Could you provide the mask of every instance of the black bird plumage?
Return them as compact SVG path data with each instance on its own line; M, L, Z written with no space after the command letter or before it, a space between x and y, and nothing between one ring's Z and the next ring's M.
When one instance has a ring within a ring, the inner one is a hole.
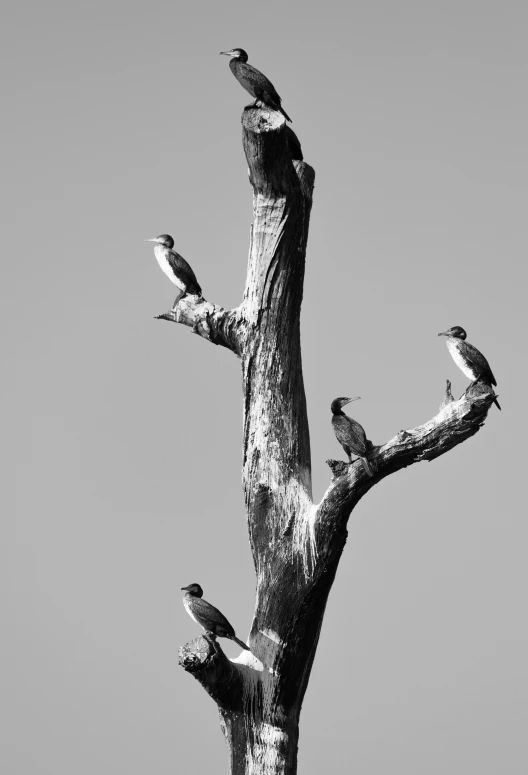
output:
M248 58L248 54L241 48L235 48L228 51L220 53L231 57L229 65L232 72L244 89L255 99L255 103L260 102L269 107L280 112L291 123L291 119L281 105L282 101L274 86L265 75L247 62Z
M203 594L203 590L199 584L194 583L182 588L185 593L183 600L184 606L189 614L205 631L213 634L218 637L224 637L232 640L238 644L243 649L250 651L249 647L242 641L237 638L233 627L222 613L216 608L202 598Z
M332 426L337 439L342 446L348 457L351 464L352 462L351 452L360 458L364 469L369 476L374 476L372 465L367 459L367 455L369 448L369 444L363 427L355 420L343 413L341 407L359 398L340 397L333 400L331 405L332 417Z
M453 326L444 332L440 332L437 336L445 336L447 348L456 364L465 375L472 380L472 384L481 381L490 386L496 386L497 383L487 359L483 355L478 349L466 341L467 333L461 326ZM496 397L494 397L494 402L500 411L501 408Z

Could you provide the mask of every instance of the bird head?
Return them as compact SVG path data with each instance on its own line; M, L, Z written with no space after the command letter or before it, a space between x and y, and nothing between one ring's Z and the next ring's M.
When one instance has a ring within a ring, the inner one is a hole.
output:
M444 335L445 336L449 336L461 339L461 340L465 340L467 335L465 330L459 326L454 326L443 332L439 333L438 336Z
M340 412L341 408L349 403L360 399L360 397L355 397L351 398L347 397L338 397L332 401L331 406L331 410L334 414Z
M181 587L182 591L187 591L193 596L201 598L203 595L203 591L200 585L196 583L193 583L185 587Z
M161 245L170 249L172 249L174 245L174 240L170 235L166 234L162 234L154 238L146 239L145 242L153 242Z
M243 49L239 48L234 48L224 52L220 52L220 55L226 55L231 57L237 59L242 62L248 62L248 55Z

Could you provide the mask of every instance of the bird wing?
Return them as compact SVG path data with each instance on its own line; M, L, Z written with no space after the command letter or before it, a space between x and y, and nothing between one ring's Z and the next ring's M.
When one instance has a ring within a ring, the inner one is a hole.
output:
M262 73L252 66L246 63L238 62L237 65L235 75L248 92L258 99L265 91L280 107L281 99L272 83Z
M341 444L348 447L357 455L365 455L367 448L366 434L362 426L357 422L346 415L337 415L332 418L332 423L336 437Z
M176 275L181 278L187 287L187 292L195 294L201 294L201 288L191 267L183 257L174 250L170 250L168 253L167 259Z
M234 635L235 631L224 615L216 608L202 598L194 598L192 603L193 611L196 617L201 620L201 624L206 629L212 630L214 632L216 627L220 627L227 635Z
M479 369L481 377L488 379L495 387L497 384L494 376L487 360L479 350L468 342L461 342L461 349L468 360Z

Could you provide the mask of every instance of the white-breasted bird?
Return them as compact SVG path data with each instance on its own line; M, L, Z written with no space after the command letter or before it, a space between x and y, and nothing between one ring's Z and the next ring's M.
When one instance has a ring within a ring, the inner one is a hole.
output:
M445 336L448 350L457 366L458 366L465 376L472 380L472 385L479 381L481 381L490 386L496 386L497 383L487 360L478 349L466 341L467 333L461 326L453 326L444 332L440 332L437 336ZM494 402L500 411L501 408L496 397L493 398Z
M170 235L166 234L162 234L153 238L144 241L156 243L154 253L160 267L170 280L174 284L181 290L175 300L172 310L174 312L177 304L182 297L187 294L201 296L203 292L191 267L185 259L173 249L174 241Z

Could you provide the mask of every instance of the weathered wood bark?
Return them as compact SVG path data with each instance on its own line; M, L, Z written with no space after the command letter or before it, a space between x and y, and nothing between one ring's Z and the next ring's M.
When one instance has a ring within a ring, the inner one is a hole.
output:
M283 118L278 113L254 108L243 112L243 143L254 194L254 218L244 299L238 309L226 310L191 296L180 301L177 314L167 313L160 317L192 326L195 333L231 349L241 360L244 396L244 442L243 479L250 542L256 570L257 586L256 606L249 641L251 652L243 652L237 660L228 660L217 642L204 635L180 649L180 665L195 676L217 704L230 754L232 775L291 775L296 772L299 715L317 645L328 596L347 537L347 521L358 500L383 477L420 460L432 460L476 433L483 423L493 399L487 388L478 385L456 402L447 390L439 413L427 423L402 432L372 453L376 476L367 477L361 464L328 461L334 476L320 504L312 502L309 431L301 365L300 320L306 248L315 171L303 161L291 161Z

